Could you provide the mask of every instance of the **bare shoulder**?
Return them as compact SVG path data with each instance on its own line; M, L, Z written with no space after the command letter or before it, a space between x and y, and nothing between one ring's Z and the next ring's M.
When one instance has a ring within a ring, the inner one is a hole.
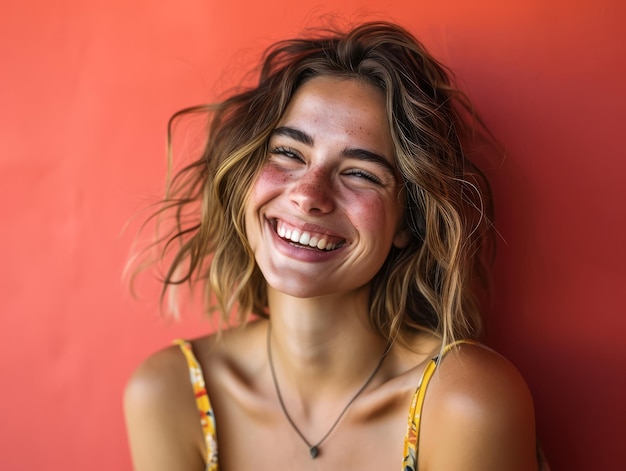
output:
M537 469L534 409L532 398L525 381L517 369L507 360L496 352L479 345L465 344L445 355L428 388L424 408L422 424L422 438L419 446L420 456L420 468L428 471L447 470L480 470L485 471L501 469L527 471Z
M124 395L124 409L134 469L138 471L148 470L204 469L203 443L198 413L196 409L187 363L178 346L172 346L150 356L137 368L127 384Z
M152 404L157 405L162 402L166 402L190 391L189 376L187 365L184 357L178 346L173 345L151 355L138 366L131 377L126 387L124 399L126 404L131 405Z
M453 402L461 398L464 403L471 403L478 408L486 406L487 410L480 410L480 416L493 411L499 412L498 407L504 407L508 410L512 406L532 406L532 400L524 378L513 364L500 354L480 344L462 344L458 347L455 347L442 358L437 374L431 386L445 402Z

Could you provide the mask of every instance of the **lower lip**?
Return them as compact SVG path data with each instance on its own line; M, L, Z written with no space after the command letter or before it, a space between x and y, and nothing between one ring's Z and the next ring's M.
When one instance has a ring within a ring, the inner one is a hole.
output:
M333 258L344 248L342 247L328 251L324 251L306 247L289 242L284 239L280 238L270 223L266 223L272 235L276 249L282 254L290 258L307 262L323 262Z

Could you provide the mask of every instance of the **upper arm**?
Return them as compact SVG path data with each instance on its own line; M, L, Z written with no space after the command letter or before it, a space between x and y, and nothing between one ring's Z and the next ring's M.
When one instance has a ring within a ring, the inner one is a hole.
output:
M203 470L205 465L202 453L202 437L200 421L195 405L193 393L185 360L177 348L173 347L156 353L139 366L127 384L124 395L124 411L133 464L136 471L154 471Z
M532 399L525 382L517 370L507 361L495 353L480 347L464 346L459 354L449 353L442 363L438 372L433 378L427 392L422 421L422 434L419 446L419 469L429 471L497 471L505 469L509 471L533 471L537 470L534 409Z

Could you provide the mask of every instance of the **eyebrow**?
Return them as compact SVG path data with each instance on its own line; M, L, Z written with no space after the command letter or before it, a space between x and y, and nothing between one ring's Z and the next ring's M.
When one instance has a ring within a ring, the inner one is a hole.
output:
M394 177L397 171L387 158L374 152L358 148L347 148L342 151L341 155L345 157L355 158L359 160L376 163L388 170ZM312 136L300 130L290 127L282 126L275 128L272 132L271 137L276 136L284 136L311 147L314 145L314 140Z
M313 146L314 142L313 138L308 134L300 130L289 127L276 127L272 132L271 137L278 135L288 137L308 146Z

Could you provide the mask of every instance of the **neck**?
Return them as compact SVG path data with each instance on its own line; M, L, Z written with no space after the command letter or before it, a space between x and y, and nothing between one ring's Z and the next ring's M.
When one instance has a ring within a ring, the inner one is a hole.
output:
M368 316L369 294L366 288L356 293L311 299L293 298L273 291L269 292L272 356L278 378L287 401L298 403L306 415L308 411L332 402L342 403L363 384L379 362L385 349L386 341L370 327Z

